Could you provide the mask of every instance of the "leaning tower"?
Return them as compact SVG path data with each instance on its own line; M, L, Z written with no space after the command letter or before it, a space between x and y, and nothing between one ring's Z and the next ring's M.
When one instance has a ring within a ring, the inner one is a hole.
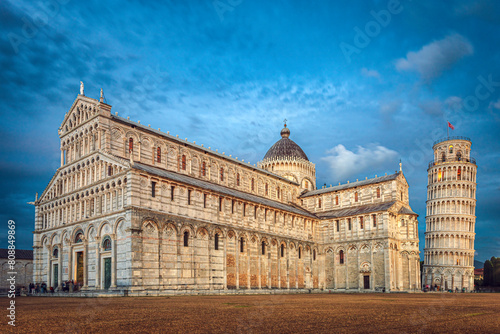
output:
M474 257L476 186L476 174L477 168L475 160L470 156L471 143L470 139L463 137L448 137L434 143L433 147L434 155L434 160L429 163L428 172L427 207L424 258L422 284L447 290L463 289L470 290L474 288Z

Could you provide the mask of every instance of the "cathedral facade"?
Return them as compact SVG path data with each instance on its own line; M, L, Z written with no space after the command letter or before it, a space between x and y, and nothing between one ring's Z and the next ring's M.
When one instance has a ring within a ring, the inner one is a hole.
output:
M63 281L73 280L83 291L126 290L129 294L158 295L185 292L212 292L288 290L312 289L338 291L411 291L420 288L418 221L409 204L408 184L401 170L393 174L320 189L316 187L315 166L300 147L290 139L290 131L286 126L281 132L281 139L273 145L257 166L141 124L111 113L111 105L85 96L82 88L59 129L61 156L60 166L42 194L35 202L34 259L34 282L45 282L57 290Z

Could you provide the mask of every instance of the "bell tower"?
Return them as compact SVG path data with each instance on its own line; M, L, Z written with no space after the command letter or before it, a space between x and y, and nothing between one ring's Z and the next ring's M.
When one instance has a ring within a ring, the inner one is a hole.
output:
M422 284L447 290L463 289L472 290L474 286L474 244L475 236L476 178L477 167L475 159L470 156L471 139L463 137L449 137L436 141L433 146L434 158L429 164L428 168L427 207L423 273Z

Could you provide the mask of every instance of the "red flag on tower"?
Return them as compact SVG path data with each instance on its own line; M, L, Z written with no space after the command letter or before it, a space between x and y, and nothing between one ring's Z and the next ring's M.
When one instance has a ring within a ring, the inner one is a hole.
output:
M452 129L453 131L455 129L453 125L448 121L448 127Z

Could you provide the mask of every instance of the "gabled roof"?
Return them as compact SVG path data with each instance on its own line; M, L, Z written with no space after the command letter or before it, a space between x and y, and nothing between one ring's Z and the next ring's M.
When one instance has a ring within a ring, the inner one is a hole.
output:
M66 114L59 128L60 129L62 129L71 115L71 113L76 106L77 106L79 101L84 101L88 103L90 103L97 104L99 101L95 99L82 95L79 94Z
M28 250L16 249L15 252L15 258L18 259L33 260L33 250ZM0 258L4 259L7 258L8 258L8 249L0 249Z
M195 178L190 176L177 173L163 169L146 165L141 163L135 162L132 168L152 174L172 180L181 183L204 189L213 191L222 195L238 198L263 205L301 215L311 218L317 218L315 215L304 209L291 205L286 204L276 201L230 188Z
M371 204L345 208L323 212L317 213L315 214L321 219L325 219L338 218L358 215L371 213L373 212L386 211L396 204L396 201L387 202L376 204Z
M73 165L77 165L83 161L92 157L96 155L100 155L114 161L118 164L125 168L128 168L128 161L122 158L109 153L104 150L96 150L84 158L78 159L78 160L62 166L58 168L42 193L38 198L37 203L41 201L54 182L57 178L60 173L66 168Z
M281 180L285 182L290 183L295 185L299 185L299 184L291 180L273 173L266 170L237 159L228 156L211 150L196 144L187 141L171 135L136 122L134 122L122 117L114 115L110 115L112 119L132 126L140 128L148 132L161 136L177 143L191 147L204 152L232 162L247 168L253 169L257 171Z
M397 172L397 173L390 175L383 176L365 180L353 182L336 186L325 188L315 190L307 192L300 196L302 198L333 192L341 190L363 186L373 184L394 180L403 172Z

